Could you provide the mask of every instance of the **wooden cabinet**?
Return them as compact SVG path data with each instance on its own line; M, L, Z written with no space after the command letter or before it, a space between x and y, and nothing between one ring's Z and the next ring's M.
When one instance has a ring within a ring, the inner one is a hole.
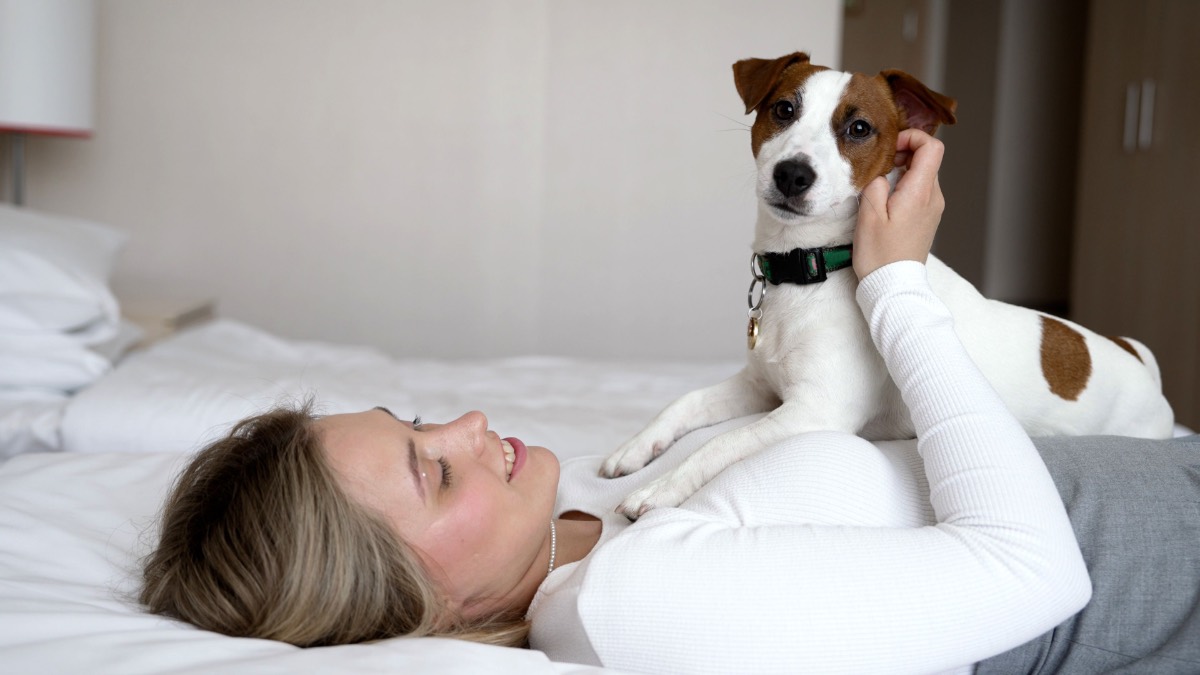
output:
M1163 374L1164 390L1180 423L1200 431L1200 3L1193 0L1092 0L1090 7L1084 102L1079 133L1080 153L1073 248L1070 318L1103 334L1131 336L1153 349ZM1075 133L1069 115L1046 110L1045 124L1063 124L1063 134Z

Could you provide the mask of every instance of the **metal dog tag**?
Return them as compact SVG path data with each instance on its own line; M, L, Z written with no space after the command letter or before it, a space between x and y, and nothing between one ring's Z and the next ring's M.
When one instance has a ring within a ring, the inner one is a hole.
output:
M763 312L761 307L767 293L767 280L760 270L762 264L757 253L752 254L751 263L752 280L747 295L749 323L747 329L747 339L748 349L753 350L757 343L759 332L759 322ZM756 287L760 290L757 300L754 299Z

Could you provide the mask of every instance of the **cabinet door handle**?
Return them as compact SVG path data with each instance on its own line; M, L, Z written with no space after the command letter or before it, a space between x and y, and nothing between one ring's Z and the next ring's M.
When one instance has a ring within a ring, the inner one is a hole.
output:
M1154 122L1155 92L1155 81L1151 79L1144 79L1141 88L1141 95L1138 131L1138 147L1142 150L1149 150L1152 144L1152 138Z
M1123 149L1128 154L1132 154L1137 150L1138 134L1139 86L1137 82L1132 82L1127 85L1125 107Z

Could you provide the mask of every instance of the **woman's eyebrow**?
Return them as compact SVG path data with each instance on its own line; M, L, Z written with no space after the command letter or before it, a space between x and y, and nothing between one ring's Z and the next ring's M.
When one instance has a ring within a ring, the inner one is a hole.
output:
M419 469L415 442L410 436L408 439L408 459L409 467L417 490L423 502L426 500L424 485L422 479L422 475ZM383 411L398 421L404 423L391 411L383 406L377 406L373 409Z

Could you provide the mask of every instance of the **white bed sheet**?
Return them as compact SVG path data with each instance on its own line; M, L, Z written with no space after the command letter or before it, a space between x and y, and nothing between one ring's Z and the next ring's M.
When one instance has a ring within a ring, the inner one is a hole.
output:
M0 463L12 456L25 453L57 451L61 449L60 429L69 397L67 393L50 390L32 390L28 389L10 390L0 389Z
M303 650L273 641L233 638L193 628L183 623L143 613L132 599L138 590L137 562L154 538L150 528L169 483L186 460L184 455L155 454L129 455L110 454L86 455L56 453L22 455L0 466L0 672L14 673L289 673L350 672L365 675L376 673L493 673L517 675L544 673L611 673L616 671L550 662L541 652L481 645L446 639L395 639L377 643Z
M427 421L447 421L473 409L485 411L492 430L552 449L560 458L608 453L639 430L668 403L690 390L716 383L740 370L742 362L704 363L624 362L548 357L530 357L466 361L391 358L373 349L282 339L234 320L218 320L174 337L143 352L130 355L116 369L76 395L67 407L62 429L62 449L71 452L187 452L225 431L234 421L283 401L294 401L314 393L324 413L356 411L383 404L400 416L420 415Z

